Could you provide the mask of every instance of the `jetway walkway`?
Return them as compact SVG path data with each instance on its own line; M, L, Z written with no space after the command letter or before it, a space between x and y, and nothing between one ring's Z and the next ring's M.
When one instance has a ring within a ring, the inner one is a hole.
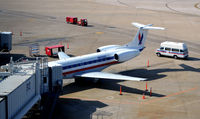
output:
M40 114L45 118L46 118L50 119L56 103L56 101L57 97L58 99L59 93L62 89L62 67L58 66L52 67L48 67L48 63L47 58L43 58L27 59L20 59L20 61L14 62L13 62L11 57L11 60L9 64L5 66L0 67L4 69L8 72L1 72L0 75L3 79L0 82L0 119L20 119L36 104L43 101L45 103L40 103L42 108L40 108L42 113ZM46 98L43 97L48 97Z

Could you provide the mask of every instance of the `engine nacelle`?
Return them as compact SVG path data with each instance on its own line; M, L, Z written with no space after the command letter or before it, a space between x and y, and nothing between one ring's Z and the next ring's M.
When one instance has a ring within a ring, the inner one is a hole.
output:
M97 50L97 52L100 52L113 49L114 49L122 46L118 45L106 45L108 46L99 47Z
M131 59L139 55L140 54L139 50L137 50L133 49L135 50L129 49L125 50L123 50L118 52L114 54L115 59L119 62L123 62Z

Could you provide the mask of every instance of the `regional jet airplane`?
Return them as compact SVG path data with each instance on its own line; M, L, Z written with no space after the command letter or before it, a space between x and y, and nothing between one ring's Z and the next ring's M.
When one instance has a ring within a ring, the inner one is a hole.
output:
M109 45L97 48L97 53L94 53L81 56L74 57L70 57L66 54L63 52L59 52L58 54L59 60L50 62L47 64L51 67L52 66L58 66L58 65L62 66L63 72L63 78L75 78L75 80L79 78L91 78L95 79L96 82L100 79L106 79L125 80L138 81L147 80L143 78L142 78L126 76L118 74L113 74L104 72L100 72L104 69L112 65L125 62L126 61L130 60L135 57L139 55L142 50L144 49L144 45L147 35L148 30L151 29L155 29L164 30L164 28L158 27L152 27L152 24L145 25L137 23L132 23L132 25L136 26L138 29L137 33L135 37L132 41L127 44L121 46L119 45Z

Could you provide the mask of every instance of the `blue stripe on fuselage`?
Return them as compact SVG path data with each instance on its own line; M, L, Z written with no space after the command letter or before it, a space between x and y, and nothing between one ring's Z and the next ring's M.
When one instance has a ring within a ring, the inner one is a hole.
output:
M63 67L63 70L74 68L76 67L83 66L87 65L101 62L110 60L114 59L113 55L112 57L107 57L99 59L87 61L85 62L74 64L66 66Z

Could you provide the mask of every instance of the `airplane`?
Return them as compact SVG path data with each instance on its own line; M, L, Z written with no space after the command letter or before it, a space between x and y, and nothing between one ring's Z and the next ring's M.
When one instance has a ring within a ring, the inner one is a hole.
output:
M64 79L73 78L75 78L75 82L79 80L78 79L82 78L86 78L93 79L94 82L96 82L100 79L106 79L123 80L138 81L142 81L146 80L145 78L133 77L117 74L108 73L104 72L100 72L104 69L112 65L122 63L132 59L133 58L139 55L140 53L145 47L144 45L145 43L148 31L149 30L153 29L158 30L164 30L164 28L160 27L153 27L152 28L153 24L144 25L139 23L134 23L133 21L132 25L138 28L137 34L136 35L132 41L126 44L121 46L119 45L111 45L103 46L98 48L96 53L89 54L80 56L72 57L69 56L63 52L59 52L58 54L59 60L55 61L48 62L48 66L50 67L55 66L62 66L62 70L63 70L62 74Z

